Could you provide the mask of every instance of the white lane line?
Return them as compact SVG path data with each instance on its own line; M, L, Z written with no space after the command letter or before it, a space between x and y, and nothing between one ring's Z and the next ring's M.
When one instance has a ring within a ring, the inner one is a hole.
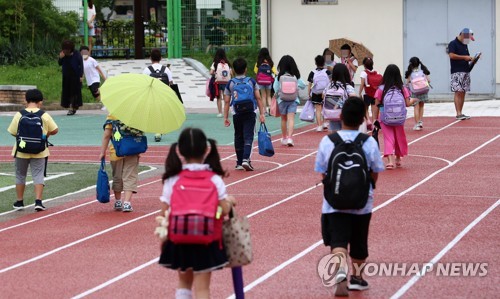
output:
M59 178L62 177L74 174L75 173L69 172L65 172L58 174L54 175L50 175L44 179L46 181ZM0 192L6 191L12 189L13 189L17 186L13 185L12 185L1 188L0 187ZM30 181L26 182L26 185L30 185L33 184L33 181Z
M430 264L434 265L449 251L473 228L483 219L491 212L500 205L500 199L499 199L465 228L450 242L433 258L427 263L424 265ZM389 298L393 299L397 299L404 295L421 277L425 275L425 269L419 273L420 274L415 275L404 285L394 294Z
M76 299L82 298L98 291L105 288L110 285L145 268L148 266L158 262L158 257L151 260L130 270L107 281L95 287L71 298ZM308 188L298 193L296 193L282 200L248 215L247 218L250 218L259 214L271 208L286 202L298 196L308 192L319 186L315 185Z
M0 232L16 227L17 227L43 219L69 211L79 207L85 206L89 204L95 203L98 201L94 200L64 210L33 219L25 222L20 223L11 227L7 227L0 230ZM81 193L96 188L96 185L92 185L73 192L68 193L52 198L43 200L44 203L50 202L54 200L60 199L65 197ZM150 169L140 172L139 175L150 172L157 169L156 167L148 166ZM0 216L4 215L19 212L15 210L11 210L1 213L0 212ZM137 186L141 187L149 185L154 182L152 182ZM26 205L25 208L32 207L35 205L33 204L29 205ZM111 198L115 195L111 192ZM153 181L158 182L159 180ZM112 183L112 180L109 182Z
M107 229L100 232L65 245L55 249L33 258L9 267L0 270L0 273L6 272L8 271L24 265L40 259L55 253L63 249L65 249L102 234L111 230ZM256 174L250 177L247 177L227 185L228 186L236 184L247 180L252 177L256 177L281 168L282 167L277 167L267 171ZM314 154L314 152L310 154L283 165L288 165L302 160ZM11 229L11 228L20 226L31 222L38 221L39 218L30 221L15 225L11 227L5 228L3 230ZM133 222L144 217L144 215L131 221L126 222L126 224ZM146 215L151 215L159 213L159 210L158 210ZM122 223L122 224L115 226L115 228L122 227L120 226L126 225ZM160 181L158 180L147 183L150 184ZM56 215L56 213L45 216L46 217ZM79 206L91 203L94 203L95 201L83 204ZM76 207L64 210L65 212ZM60 211L59 214L64 211Z
M135 268L130 270L127 275L123 275L123 274L105 282L98 286L90 290L75 296L74 298L82 298L88 295L98 291L112 284L117 281L135 273L152 264L156 261L158 261L158 257L152 260ZM269 277L273 275L289 264L293 262L301 257L311 251L318 246L322 244L323 240L321 240L311 246L291 259L287 262L283 263L284 266L273 272ZM248 215L247 217L250 218L270 208L267 207ZM279 202L271 206L274 206L283 203L299 195L295 194L288 198L284 199ZM309 188L304 191L300 192L301 195L315 188L320 185L316 185ZM257 282L253 282L252 288L267 279L267 277L261 281ZM426 137L432 135L432 132L424 136ZM310 156L318 151L314 151L316 152L309 154ZM277 139L272 142L278 141L281 139ZM230 156L223 159L222 160L228 159ZM435 132L441 131L442 128L438 130ZM247 291L248 286L244 289ZM234 294L233 296L228 298L234 298ZM374 208L374 212L375 210L378 208ZM303 133L308 131L304 131Z
M500 134L496 136L472 151L460 157L451 164L446 166L426 177L426 178L393 197L387 201L379 205L372 210L373 213L380 209L385 207L396 200L429 180L444 170L449 168L457 163L457 162L470 155L499 138ZM303 256L317 247L323 243L322 240L320 240L295 256L274 268L253 282L248 285L244 288L244 292L247 292L259 284L263 282L283 268L287 265L292 264L291 260L296 261L299 257ZM226 299L235 299L234 293Z
M45 253L24 261L2 269L0 269L0 274L12 270L41 259L68 248L88 240L104 234L124 226L142 219L153 215L158 213L158 210L150 213L133 219L122 223L99 232L88 236L54 249Z

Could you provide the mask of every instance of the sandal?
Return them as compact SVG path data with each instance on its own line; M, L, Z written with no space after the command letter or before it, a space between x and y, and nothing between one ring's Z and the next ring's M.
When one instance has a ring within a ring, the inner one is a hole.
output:
M386 167L387 170L393 170L394 169L394 165L392 164L387 164Z
M396 164L395 162L396 167L402 167L402 164L401 159L396 159Z

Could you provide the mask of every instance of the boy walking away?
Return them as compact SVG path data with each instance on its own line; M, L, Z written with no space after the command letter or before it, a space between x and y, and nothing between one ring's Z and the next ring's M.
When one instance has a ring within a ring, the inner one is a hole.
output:
M384 167L376 141L371 137L358 131L359 126L363 123L365 115L365 106L363 100L357 97L350 97L343 105L341 115L342 129L333 134L326 136L321 140L315 162L314 170L322 175L324 191L321 222L323 239L325 246L330 246L331 253L340 258L340 264L335 278L337 283L335 296L348 296L348 290L368 290L368 283L362 278L362 269L368 255L368 234L373 205L373 193L379 172L383 171ZM347 282L348 266L347 260L348 246L352 264L352 272L348 286Z
M231 123L229 119L229 107L233 107L234 139L234 145L237 158L236 169L239 170L254 171L250 158L252 149L256 120L255 108L258 107L260 115L260 122L265 123L265 113L257 84L254 79L246 76L247 68L247 61L241 58L237 58L233 63L233 67L236 77L230 80L224 91L224 124L227 128Z
M323 94L324 90L330 85L330 81L329 76L331 76L331 72L325 69L325 59L323 55L319 55L315 57L316 69L310 72L308 79L309 85L308 89L308 93L313 104L315 108L315 115L317 126L316 132L322 132L323 130L328 128L328 124L324 123L322 118Z
M107 79L104 73L100 67L98 63L94 58L90 57L89 47L85 46L80 46L80 52L82 56L83 60L84 72L86 82L88 87L91 92L92 96L98 101L100 101L100 89L99 91L100 84L100 80L102 78L104 82Z
M168 66L162 65L160 62L162 58L161 55L161 51L158 49L152 49L150 57L152 64L143 70L143 74L152 76L159 79L168 85L172 85L173 81L172 74ZM157 133L154 138L155 142L160 142L163 135Z
M131 203L132 195L137 192L139 154L120 157L116 155L116 151L113 144L109 144L113 133L113 126L119 125L122 131L135 131L139 132L138 130L128 127L111 115L108 116L104 125L104 132L102 140L101 151L99 161L106 157L106 152L109 146L110 161L112 168L112 178L113 176L112 190L114 191L115 199L114 209L117 211L132 212L133 210ZM124 193L124 199L122 202L122 190Z
M42 203L42 197L44 185L44 181L49 153L48 144L48 137L58 133L58 129L57 125L49 114L40 109L43 101L43 93L37 89L31 89L26 92L26 108L15 114L8 128L8 132L16 138L16 144L12 151L12 155L15 159L16 179L16 187L17 201L13 204L13 208L19 210L24 208L24 203L23 199L25 188L27 171L29 165L31 170L35 193L35 211L43 211L47 209Z

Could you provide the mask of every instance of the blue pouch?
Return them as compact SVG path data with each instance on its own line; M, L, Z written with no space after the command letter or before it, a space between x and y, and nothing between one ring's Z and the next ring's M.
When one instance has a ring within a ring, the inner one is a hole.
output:
M140 154L146 152L148 148L147 141L147 137L143 135L141 131L125 126L124 124L118 121L112 121L112 132L111 141L118 157L130 156Z
M273 156L275 152L272 143L271 139L271 135L269 134L266 126L265 123L261 123L260 128L258 134L258 144L259 154L263 156L271 157Z
M96 198L99 202L104 203L108 203L110 200L110 189L108 176L105 169L105 160L104 157L101 161L101 165L99 170L98 170L96 186Z

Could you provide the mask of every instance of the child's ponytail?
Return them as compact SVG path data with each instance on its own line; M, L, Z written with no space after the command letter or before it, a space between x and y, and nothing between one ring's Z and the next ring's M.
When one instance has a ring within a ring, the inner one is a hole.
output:
M179 157L177 153L177 148L178 144L174 142L171 146L165 162L165 172L162 177L162 182L163 182L167 179L178 174L182 171L182 162Z
M430 72L426 66L420 61L420 67L424 74L426 75L430 75Z
M210 143L210 150L208 154L205 159L204 163L208 164L213 172L223 177L227 176L227 175L226 171L224 171L220 162L220 158L216 145L216 141L213 139L208 138L208 142Z

